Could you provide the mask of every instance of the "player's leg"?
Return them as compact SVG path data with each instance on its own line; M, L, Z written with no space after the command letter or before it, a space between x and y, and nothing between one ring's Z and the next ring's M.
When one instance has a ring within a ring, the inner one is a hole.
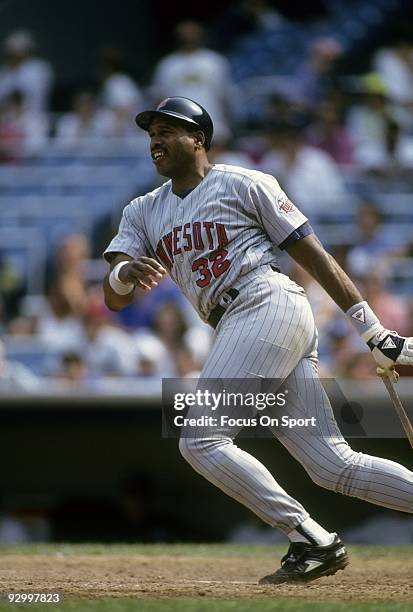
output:
M208 439L201 433L198 438L181 437L179 444L180 451L184 457L193 468L197 472L228 495L247 507L269 525L281 529L286 535L296 526L302 523L309 515L300 503L289 495L276 481L266 467L253 456L234 444L233 439L238 432L236 428L229 428L228 435L224 437L214 436Z
M396 462L354 451L344 439L336 423L330 403L319 379L315 365L316 357L315 351L312 356L302 359L283 385L289 390L287 406L283 411L293 418L316 418L316 427L286 429L281 427L274 430L274 434L303 466L314 482L327 489L364 500L375 504L400 511L413 513L413 473Z
M289 495L275 480L269 471L257 459L234 444L233 439L241 427L223 428L209 436L204 430L196 431L191 430L191 437L186 437L184 432L180 440L180 451L195 470L216 486L251 510L271 526L281 529L290 540L289 550L282 560L282 567L272 574L265 576L259 582L263 584L278 584L288 582L307 582L323 576L333 574L347 566L348 562L347 552L337 534L331 534L312 519L300 503Z
M348 562L347 552L336 534L330 534L310 517L301 504L285 492L261 463L233 443L233 439L239 431L240 426L233 426L209 432L204 429L183 432L180 442L180 451L195 470L230 496L244 504L270 525L281 529L290 539L291 544L279 570L262 579L262 583L277 583L313 580L321 576L332 574L346 566ZM225 325L221 326L216 342L201 377L213 380L217 378L232 379L240 377L242 383L247 379L254 391L254 383L261 383L262 378L285 379L315 343L315 327L310 305L301 292L285 277L279 279L274 274L260 282L252 283L245 291L242 302L226 315ZM240 387L245 393L245 384Z
M272 377L285 378L308 351L314 342L315 327L310 307L304 296L294 292L294 285L286 279L285 284L292 289L292 293L284 289L275 275L271 274L245 288L242 301L226 315L225 325L221 326L212 351L201 375L202 381L209 381L210 391L216 379L239 379L241 389L245 392L245 379L250 382L252 391L256 385L261 383L262 377ZM223 425L210 432L201 427L183 431L180 443L181 453L194 469L222 490L248 507L270 525L279 527L287 534L309 517L303 506L280 487L268 470L254 457L237 447L232 441L242 427ZM222 408L222 412L233 418L236 414ZM200 416L199 409L193 409L194 416ZM322 536L329 534L322 529Z

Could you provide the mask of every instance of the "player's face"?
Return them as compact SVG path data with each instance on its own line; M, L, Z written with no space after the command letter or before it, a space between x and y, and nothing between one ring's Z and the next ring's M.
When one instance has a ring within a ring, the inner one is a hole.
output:
M159 118L152 121L149 130L151 156L159 174L171 178L175 176L181 176L194 160L196 148L194 134L186 130L184 126L179 123L172 120Z

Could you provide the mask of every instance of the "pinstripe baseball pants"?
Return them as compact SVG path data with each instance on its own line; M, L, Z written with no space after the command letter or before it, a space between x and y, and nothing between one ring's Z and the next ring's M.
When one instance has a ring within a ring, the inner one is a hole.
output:
M201 379L251 379L251 389L264 378L282 381L282 389L288 389L288 400L281 412L293 418L305 418L316 417L316 431L310 436L298 428L272 430L275 436L302 465L315 483L327 489L393 509L413 513L413 473L395 462L353 451L343 437L337 426L330 403L317 375L317 335L311 308L303 290L286 276L272 271L268 265L242 279L238 286L240 294L218 323L214 345L201 375ZM254 457L237 447L233 441L243 426L220 426L211 433L199 428L183 431L179 444L181 453L194 469L223 491L249 508L268 524L287 533L303 522L309 515L301 504L280 487L269 471ZM188 415L200 416L201 412L192 408Z

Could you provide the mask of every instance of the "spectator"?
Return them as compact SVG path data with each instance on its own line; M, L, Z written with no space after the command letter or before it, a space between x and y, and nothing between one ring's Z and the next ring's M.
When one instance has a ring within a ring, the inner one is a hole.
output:
M116 47L106 47L100 51L100 61L98 67L98 78L101 84L101 89L100 98L102 105L113 110L121 109L130 114L129 118L138 111L139 106L142 101L142 95L138 86L135 82L127 73L125 67L125 61L121 50Z
M309 145L320 149L328 153L336 163L342 165L350 165L353 160L353 144L349 133L344 125L338 108L331 100L323 103L317 114L317 121L310 127L307 139Z
M90 255L90 243L89 239L86 235L77 233L67 235L58 245L49 264L48 275L47 280L48 284L55 282L63 282L68 285L68 299L75 298L79 300L84 299L85 279L84 279L86 263Z
M210 330L205 324L192 326L186 317L183 308L175 302L164 302L155 313L153 328L157 336L167 351L169 359L169 368L172 373L168 376L198 376L208 354L211 344L211 335ZM163 359L164 368L168 370L168 362Z
M360 85L361 93L359 102L348 112L347 127L354 143L354 158L356 163L362 171L385 177L403 174L405 167L413 166L413 142L411 137L401 131L388 101L386 86L377 74L369 74L362 77Z
M137 357L137 371L133 372L133 376L156 378L160 379L176 375L174 364L167 349L160 339L151 333L140 330L133 337L136 349Z
M211 163L241 166L252 168L254 166L254 162L248 154L242 151L237 149L234 142L229 139L226 141L222 139L222 140L213 141L209 152L209 156Z
M333 38L323 37L313 41L308 52L309 58L304 61L292 78L293 82L293 98L295 102L310 109L316 109L320 103L324 101L333 84L337 60L343 55L343 49L340 43Z
M179 23L176 29L177 50L161 60L156 69L153 81L153 93L158 100L170 96L183 96L195 100L208 109L214 124L214 136L217 140L229 138L230 133L228 127L231 123L231 112L234 101L234 94L230 66L227 60L218 53L203 46L204 36L204 31L201 25L192 21L186 21Z
M57 281L50 286L47 292L46 301L37 313L36 331L38 339L46 345L51 350L59 351L78 350L82 343L83 339L83 330L81 322L79 318L83 304L79 303L78 298L71 295L63 281Z
M187 325L181 309L175 302L165 302L158 310L155 316L154 327L157 335L168 349L173 352L184 344L184 337L187 330Z
M81 353L73 351L67 351L61 355L61 359L60 368L56 374L56 380L60 383L78 388L79 386L82 387L87 386L94 380L90 376L88 366Z
M48 141L48 137L49 127L46 115L26 108L24 104L24 99L23 95L20 91L16 90L3 99L0 108L0 161L10 162L26 157L33 157L43 152Z
M34 309L30 314L37 318L36 331L42 340L49 343L57 350L76 350L83 337L83 331L80 319L87 305L86 285L84 276L86 261L89 257L90 247L88 238L82 234L70 234L63 239L54 252L48 266L46 283L47 287L46 296L47 301L35 304Z
M3 342L0 339L0 393L9 393L22 392L29 393L39 391L42 387L41 382L28 368L21 363L7 360L5 347Z
M37 296L27 296L22 302L18 316L12 319L8 325L8 333L15 335L34 335L53 352L78 350L82 343L84 335L81 320L87 301L86 285L84 277L85 263L89 253L89 242L85 235L73 234L67 236L58 246L52 256L47 273L46 294Z
M49 109L49 97L53 82L53 73L50 63L35 56L35 41L33 36L28 30L16 30L6 38L3 45L6 60L0 68L0 103L10 96L14 92L19 92L22 96L25 110L38 114L46 113Z
M63 239L54 252L47 274L47 302L46 307L38 306L37 315L37 332L45 341L50 342L57 350L64 350L77 349L83 336L82 326L80 321L87 305L87 296L85 278L84 279L86 261L89 257L90 247L88 238L82 234L70 234Z
M192 352L189 348L185 346L180 346L175 352L175 360L176 374L180 377L194 378L198 378L200 374L202 369L202 365L196 361Z
M296 205L305 213L313 215L331 208L333 206L339 207L347 192L340 171L332 158L325 152L305 144L303 132L308 123L308 119L302 115L297 115L290 118L289 122L277 123L273 124L268 132L269 149L261 161L260 168L264 172L274 175Z
M394 239L389 234L388 229L383 222L383 216L379 208L373 203L365 200L358 208L356 219L357 221L357 231L353 238L354 245L349 251L347 255L346 262L347 267L351 274L358 276L364 275L365 271L374 268L379 262L380 258L385 258L386 256L403 252L403 245L396 243Z
M359 337L349 323L342 318L340 311L332 311L329 319L324 321L324 329L320 339L318 348L319 368L320 376L328 378L330 377L341 376L347 377L347 366L352 357L364 351L365 347ZM373 373L376 369L373 365Z
M178 371L179 352L185 345L185 333L189 329L182 310L179 305L173 302L164 302L156 312L153 325L154 331L166 349L169 357L171 370L177 375Z
M136 370L136 350L132 338L123 330L117 327L112 314L104 305L103 297L98 290L91 290L88 303L83 316L84 340L83 354L92 374L102 376L124 376L133 374Z
M402 25L396 35L396 39L391 46L384 48L379 48L376 52L373 58L373 69L380 76L389 97L393 102L408 107L412 112L413 106L413 31L411 23L407 25Z
M197 321L197 325L191 325L185 333L183 339L185 348L190 352L191 358L195 364L195 369L203 366L211 350L213 333L210 327L206 324L199 325Z
M356 351L350 352L348 351L343 355L343 359L339 367L336 366L335 370L335 374L353 380L358 380L373 379L377 377L376 368L374 363L371 358L370 354L366 350L358 352Z
M117 47L104 47L100 53L100 61L98 67L98 79L101 85L99 100L101 104L112 112L112 125L110 131L111 142L107 144L111 147L120 146L123 153L127 145L135 152L139 138L143 143L144 138L137 132L134 118L142 103L142 94L137 84L126 71L125 62L122 51Z
M406 301L395 295L390 294L386 289L386 273L376 265L365 273L361 280L363 287L363 294L366 300L377 315L382 323L387 329L396 330L402 335L409 337L412 332L409 309Z
M209 352L211 344L211 332L210 327L196 320L196 325L192 325L192 320L188 317L182 300L177 300L173 292L168 300L168 293L161 295L161 299L146 303L145 298L159 291L160 286L166 281L162 280L159 287L143 296L143 300L136 303L138 313L143 304L146 310L150 302L152 306L151 318L147 322L151 321L152 328L157 331L156 335L145 329L139 329L132 337L137 353L137 376L154 377L162 378L188 375L192 373L197 376Z
M61 116L57 122L55 139L57 144L63 148L73 149L78 151L80 146L83 149L92 149L101 147L105 140L113 135L114 126L116 121L113 112L106 108L98 108L96 97L91 91L80 91L74 98L72 111Z

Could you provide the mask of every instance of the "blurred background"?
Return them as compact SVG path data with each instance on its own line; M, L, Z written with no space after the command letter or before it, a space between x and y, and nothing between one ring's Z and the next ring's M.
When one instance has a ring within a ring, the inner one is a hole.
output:
M260 524L248 512L194 474L178 454L176 440L161 439L160 392L162 377L197 376L209 352L212 335L169 279L148 295L136 291L134 303L120 313L110 313L103 304L101 281L107 269L101 254L116 231L124 205L161 183L149 157L147 135L136 128L132 117L170 94L194 98L209 110L216 126L210 161L246 166L271 173L309 219L324 244L354 279L385 326L413 336L413 9L405 0L319 0L306 7L294 0L258 0L198 3L127 0L93 2L74 0L67 7L48 0L1 0L0 9L0 419L1 425L0 542L61 540L144 541L217 540L270 542L282 536ZM331 529L342 528L350 541L405 544L413 542L413 519L318 490L275 440L242 440L240 444L263 459L279 480ZM315 283L280 252L282 269L306 288L320 332L320 375L353 381L357 385L374 378L374 362L337 307ZM406 440L354 440L352 446L412 465ZM372 380L371 409L390 410L384 390ZM407 371L400 367L404 400L411 405L413 390Z

